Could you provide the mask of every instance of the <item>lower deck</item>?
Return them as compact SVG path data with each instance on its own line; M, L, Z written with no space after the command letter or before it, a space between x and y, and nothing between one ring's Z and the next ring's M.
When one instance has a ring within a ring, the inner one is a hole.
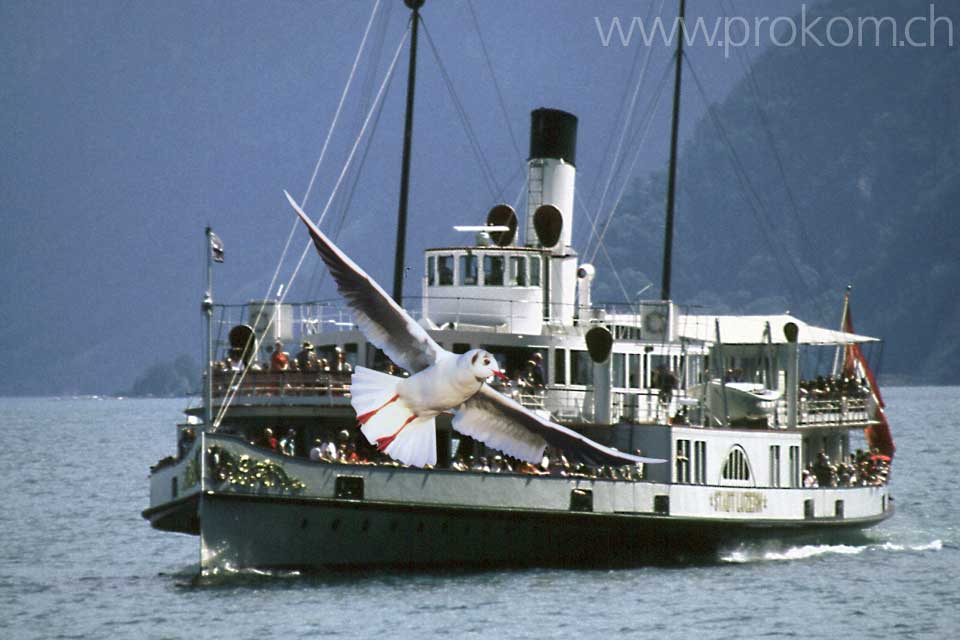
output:
M274 454L232 437L204 434L180 462L155 470L151 477L151 507L143 513L156 528L200 535L204 567L227 563L233 566L310 567L372 565L622 563L655 561L660 555L702 551L750 539L842 534L872 526L894 513L888 487L772 488L681 485L648 481L417 469L394 466L316 462Z

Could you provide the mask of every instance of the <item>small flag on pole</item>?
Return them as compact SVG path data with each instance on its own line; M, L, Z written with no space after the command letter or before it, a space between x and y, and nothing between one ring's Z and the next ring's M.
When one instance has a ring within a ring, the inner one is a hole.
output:
M214 262L223 263L224 261L224 248L222 240L211 230L209 234L211 256Z

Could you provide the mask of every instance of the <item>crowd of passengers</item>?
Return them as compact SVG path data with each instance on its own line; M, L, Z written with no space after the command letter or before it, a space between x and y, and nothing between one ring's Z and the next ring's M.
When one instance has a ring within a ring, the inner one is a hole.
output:
M269 363L262 364L256 361L245 363L242 348L235 347L230 349L226 359L215 364L215 372L220 373L249 371L254 373L267 371L275 373L284 372L328 373L352 373L352 365L347 361L345 353L341 347L335 347L330 357L321 356L311 342L304 340L299 351L292 357L285 351L282 341L276 341L271 351Z
M838 401L844 398L862 399L870 396L870 388L866 379L849 376L819 376L813 380L802 380L799 384L800 400L823 401Z
M868 452L860 449L836 463L832 463L828 455L821 448L815 462L809 463L803 473L803 487L838 487L881 486L887 483L890 471L891 457L881 454L877 447Z
M561 450L549 447L538 465L498 454L478 455L458 451L448 467L452 471L506 474L515 474L637 481L643 479L643 464L614 467L604 466L597 468L569 461ZM265 428L258 436L250 439L250 443L290 457L307 457L312 461L320 463L363 464L400 467L406 466L390 458L369 444L361 435L351 436L348 430L341 430L334 438L316 437L306 453L299 448L297 430L289 427L284 434L277 433L271 428ZM474 442L461 448L472 449Z

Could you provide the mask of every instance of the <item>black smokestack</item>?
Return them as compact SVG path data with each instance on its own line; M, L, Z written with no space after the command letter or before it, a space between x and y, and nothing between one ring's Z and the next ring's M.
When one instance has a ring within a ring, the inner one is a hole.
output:
M578 120L574 115L557 109L541 108L532 111L531 118L530 159L539 158L547 158L560 159L576 167L576 145Z

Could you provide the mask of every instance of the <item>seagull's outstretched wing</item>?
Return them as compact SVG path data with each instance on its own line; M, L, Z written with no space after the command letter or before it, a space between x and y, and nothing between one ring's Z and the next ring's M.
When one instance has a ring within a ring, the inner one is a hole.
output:
M383 291L381 287L322 233L290 195L284 191L289 202L309 230L317 250L329 269L338 289L352 310L356 322L369 341L379 348L398 365L414 373L433 365L443 350L416 321Z
M644 458L618 451L595 442L574 431L541 417L485 384L478 393L457 409L452 425L456 430L514 457L536 463L540 462L546 444L559 448L569 457L594 466L607 465L618 466L639 463L664 463L662 459Z

